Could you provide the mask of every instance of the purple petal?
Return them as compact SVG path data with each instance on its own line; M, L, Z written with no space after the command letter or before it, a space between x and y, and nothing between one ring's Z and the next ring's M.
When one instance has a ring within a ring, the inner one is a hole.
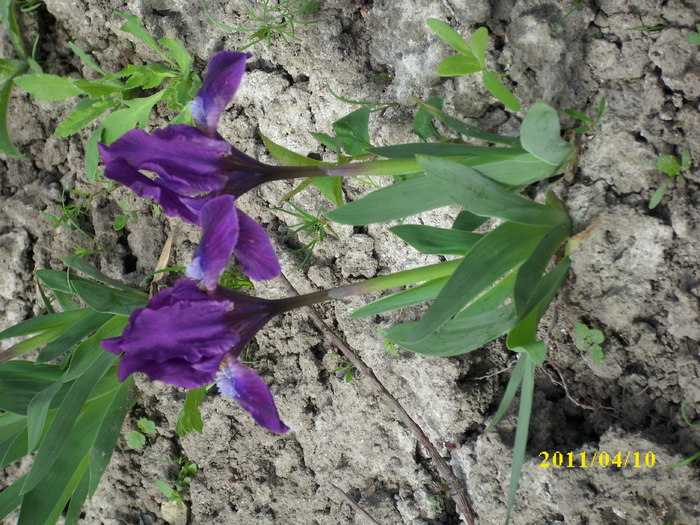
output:
M224 174L226 159L231 153L231 147L226 141L207 136L197 129L187 125L171 125L150 135L139 129L131 130L109 146L102 146L101 150L108 151L111 156L122 159L133 168L153 171L163 179L161 184L182 195L193 196L204 192L221 190L229 178Z
M223 395L235 399L253 418L257 423L272 432L280 434L286 433L289 429L280 419L271 393L264 381L252 370L241 363L235 358L228 357L217 376L217 386Z
M240 343L240 335L232 330L230 317L234 306L230 300L216 300L197 288L196 282L189 279L181 279L172 288L159 293L143 308L133 312L127 326L121 336L101 341L104 349L116 354L123 353L119 371L119 379L123 380L133 372L147 373L151 380L159 380L176 386L195 388L211 382L224 356Z
M202 228L202 238L187 272L189 276L202 282L208 291L213 291L217 286L219 278L226 267L235 247L239 237L239 223L238 214L235 208L233 195L222 195L212 199L202 207L200 215L200 224Z
M244 53L221 51L212 56L208 65L207 74L199 91L190 106L191 113L198 128L211 137L217 137L216 128L221 115L225 108L236 92L244 74L246 61L251 55Z
M141 198L151 198L157 201L167 215L179 217L192 224L199 224L199 213L202 206L211 198L210 196L196 197L182 196L164 185L158 180L152 180L142 174L120 157L115 157L107 147L99 145L101 155L106 167L105 176L128 187Z
M271 279L280 274L281 269L272 244L265 230L253 219L238 209L238 215L239 235L237 243L233 252L240 263L244 274L255 280Z

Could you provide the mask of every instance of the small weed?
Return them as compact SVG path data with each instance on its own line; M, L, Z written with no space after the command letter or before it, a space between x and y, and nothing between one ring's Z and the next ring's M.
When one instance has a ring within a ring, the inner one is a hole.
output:
M662 200L672 182L678 177L683 183L685 180L681 172L691 166L692 162L689 149L686 149L682 152L680 161L675 155L662 155L657 160L656 166L658 170L667 175L668 179L657 189L649 202L648 207L650 210L655 208Z
M198 465L187 457L181 456L177 462L180 466L174 486L163 480L158 480L154 483L168 500L175 502L179 508L183 508L183 494L188 491L192 480L198 473Z
M700 45L700 24L696 24L696 31L694 32L692 31L686 34L686 38L689 43L695 45Z
M212 16L203 0L199 1L206 15L212 23L221 28L229 31L251 33L249 42L237 51L243 51L264 40L269 48L274 40L280 38L288 44L290 40L301 41L296 32L296 25L307 25L316 23L316 20L300 20L301 16L318 13L322 2L315 0L282 0L274 3L270 0L264 0L257 10L250 7L245 7L247 13L246 18L247 25L252 27L235 27L221 23Z
M575 0L569 8L557 21L553 23L550 30L550 34L555 34L558 29L566 19L583 6L586 2L586 0Z
M312 239L300 248L291 251L293 253L304 253L304 258L298 267L303 267L308 261L317 243L323 242L328 234L338 237L337 235L329 225L329 221L321 216L320 212L316 217L291 202L287 202L295 211L286 210L282 208L272 208L274 209L283 212L300 220L300 222L287 226L283 227L289 231L289 236L303 234Z
M442 501L439 495L428 495L426 499L433 506L433 511L436 515L440 515L445 511L443 506Z
M140 418L137 422L138 430L133 430L127 433L125 437L128 446L133 449L139 449L145 447L147 440L147 436L152 437L158 433L154 422L146 418Z
M359 372L353 363L343 356L339 354L333 353L329 353L328 356L335 358L339 362L339 366L334 369L330 372L333 375L342 374L346 383L349 383L358 376Z
M241 273L227 270L222 273L222 274L219 280L219 285L230 290L237 291L246 288L253 288L253 283L249 278Z
M574 341L576 348L582 351L587 351L590 355L594 362L598 363L602 362L605 356L601 345L605 340L603 332L599 330L590 328L585 324L577 322L574 326Z
M672 465L668 466L668 468L675 468L683 466L689 464L699 458L700 458L700 450L688 458L677 463ZM700 429L700 424L695 424L691 422L686 413L685 408L685 402L681 402L681 415L686 424L690 427L696 429Z
M599 102L595 118L591 118L579 111L572 109L565 109L564 112L572 117L584 122L582 125L574 129L574 132L579 133L590 133L600 122L606 108L606 100L603 96Z
M118 201L118 204L124 213L117 216L114 220L112 225L114 230L118 231L124 228L130 219L135 223L139 222L138 221L138 217L136 212L130 209L129 204L123 199Z

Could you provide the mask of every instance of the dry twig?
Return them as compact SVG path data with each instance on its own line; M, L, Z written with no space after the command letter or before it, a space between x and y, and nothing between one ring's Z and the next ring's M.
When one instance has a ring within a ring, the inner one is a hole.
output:
M334 488L355 511L366 517L369 521L375 525L382 525L378 522L366 511L348 495L341 489L331 482L330 485Z

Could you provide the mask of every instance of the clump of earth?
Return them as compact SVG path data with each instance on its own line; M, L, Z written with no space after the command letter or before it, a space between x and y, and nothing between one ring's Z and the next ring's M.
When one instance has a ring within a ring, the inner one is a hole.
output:
M309 132L331 132L331 123L358 107L341 99L394 104L371 118L370 133L376 146L417 141L410 128L415 105L410 97L444 96L446 112L493 132L514 133L528 106L541 99L559 110L566 136L576 145L577 159L555 188L569 210L577 232L586 231L572 255L572 272L540 326L549 360L538 370L528 449L512 518L513 524L694 524L700 517L700 462L673 469L667 467L700 451L700 433L681 418L681 403L690 422L700 418L700 228L697 208L700 197L700 48L685 38L700 20L697 2L621 1L553 3L540 0L392 1L327 0L297 31L300 41L256 43L242 87L223 117L218 131L243 152L271 163L258 131L292 151L329 161L335 158ZM334 486L339 488L381 524L447 524L460 522L452 500L424 449L361 375L346 383L333 347L302 311L276 318L259 333L246 356L270 386L284 420L293 430L282 437L267 433L233 402L210 394L202 404L203 433L179 437L173 432L185 392L139 377L140 397L122 432L127 433L142 416L157 423L157 435L136 451L121 439L96 495L85 506L81 523L298 524L367 523ZM417 309L362 319L347 318L366 298L320 306L321 316L369 365L447 459L470 496L479 524L504 523L517 413L512 410L492 432L484 432L505 390L513 357L499 340L476 352L454 358L427 358L402 350L392 356L376 328L417 317ZM46 215L60 216L70 190L95 191L83 175L84 144L90 129L67 139L52 134L76 102L36 102L15 88L9 110L10 134L28 160L0 159L0 329L37 314L41 303L31 277L36 268L64 268L58 257L92 242L75 229L56 228ZM251 35L214 26L198 2L150 0L71 2L46 0L44 7L22 17L28 41L40 34L37 54L47 72L76 78L92 74L67 47L72 40L91 53L106 71L158 60L148 48L117 29L124 23L115 10L137 15L155 36L182 40L201 70L215 51L242 47ZM288 235L295 218L277 209L293 184L280 182L265 185L242 198L238 206L266 226L275 243L285 275L301 293L439 261L414 251L380 225L357 228L332 224L335 233L318 244L307 264L296 250L309 240ZM197 230L160 214L123 189L96 197L80 224L104 250L88 259L111 276L134 285L155 269L165 239L174 236L170 265L186 265L200 237ZM465 37L482 25L491 33L487 55L490 69L502 73L525 109L514 115L492 99L477 76L439 78L434 67L451 52L424 24L428 17L444 19ZM653 211L647 204L666 176L654 167L658 157L687 149L695 161ZM180 508L157 488L157 479L174 486L181 457L199 467ZM246 8L260 2L214 0L205 4L213 17L233 27L246 25ZM576 322L603 331L605 359L598 363L573 343ZM585 134L572 133L578 123L561 111L570 107L593 116L602 96L608 103L601 122ZM638 465L581 468L578 458L619 454L640 459ZM294 204L315 215L333 206L312 187L294 196ZM411 218L410 222L449 227L456 210L446 208ZM276 280L255 284L254 294L272 299L289 292ZM139 218L116 232L112 226L123 199ZM542 452L575 458L575 467L544 466ZM349 201L371 190L357 181L346 181L343 192ZM151 127L163 126L175 115L158 106ZM2 38L2 56L11 56L11 45ZM4 473L12 482L16 466Z

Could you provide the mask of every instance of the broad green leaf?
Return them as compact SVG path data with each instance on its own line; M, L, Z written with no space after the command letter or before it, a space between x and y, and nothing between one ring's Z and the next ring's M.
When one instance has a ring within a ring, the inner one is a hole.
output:
M438 189L433 182L425 177L421 177L379 189L358 200L326 213L327 217L333 221L346 224L361 225L404 218L425 211L449 205L453 202L449 195L445 194Z
M309 133L320 143L329 149L336 153L340 153L342 147L340 141L335 137L333 137L325 133L314 132Z
M14 83L24 90L40 100L52 101L63 100L80 94L83 92L74 85L75 79L56 76L49 74L27 74L15 78Z
M488 42L488 29L485 27L479 27L472 35L470 41L470 49L472 54L478 61L482 67L482 69L486 69L486 62L485 55Z
M521 383L523 375L525 371L525 362L528 355L522 354L518 359L515 367L510 377L505 391L498 408L494 414L491 422L485 430L484 433L490 431L493 427L497 425L511 405Z
M135 128L139 125L143 128L147 126L149 117L153 106L163 97L163 91L160 91L149 97L133 99L124 102L129 107L111 112L103 121L101 125L104 129L102 137L104 143L108 145L115 141L128 131Z
M520 358L525 360L520 395L520 403L518 415L518 422L514 442L510 484L507 501L506 525L507 525L514 502L518 487L525 456L531 414L534 394L534 388L535 366L532 360L528 354L525 354Z
M469 47L466 41L453 29L446 23L440 20L432 18L427 18L426 23L430 29L434 32L446 43L451 47L460 53L465 54L470 53Z
M155 51L164 61L168 62L171 66L176 67L177 63L175 62L167 55L163 51L147 30L143 26L140 18L134 15L128 15L118 10L114 10L118 15L127 20L125 24L120 27L120 30L131 34Z
M207 387L205 386L187 392L182 410L178 416L175 429L176 433L182 438L189 433L195 431L202 434L203 423L199 409L206 395Z
M535 365L540 365L544 363L546 359L547 350L546 345L543 341L534 341L534 342L518 347L512 349L513 351L520 352L528 354L530 358Z
M89 470L85 470L82 475L82 477L70 498L70 500L66 511L63 525L76 525L81 516L82 508L84 502L88 495L90 479L90 474Z
M429 336L498 279L523 262L529 255L546 231L537 227L513 223L504 223L481 238L460 263L437 298L415 327L407 342L416 343Z
M468 54L462 55L456 55L450 56L440 62L436 68L436 73L441 76L446 77L451 77L476 73L477 72L482 71L482 66L474 55L470 51Z
M432 122L433 117L423 108L419 106L414 118L412 128L414 133L424 140L428 140L437 135L435 128ZM440 97L433 97L427 100L428 104L438 108L438 109L442 109L443 105L443 99ZM371 149L370 153L375 153Z
M523 121L520 132L520 140L523 148L536 157L556 167L562 164L569 156L571 152L571 146L561 139L559 119L556 110L539 100L530 108Z
M447 281L448 277L436 279L403 291L398 292L374 301L358 309L351 314L349 318L357 318L380 314L389 311L410 306L434 299L439 293Z
M25 456L30 452L27 449L27 436L26 417L19 416L24 420L21 429L10 432L3 432L2 437L4 441L0 442L0 469ZM15 414L6 414L15 416Z
M657 158L657 168L662 172L672 178L676 176L681 169L681 164L678 158L674 155L663 155Z
M3 363L9 360L20 356L25 353L40 347L52 341L60 336L64 331L63 327L53 327L55 328L50 328L34 336L26 339L0 352L0 363Z
M181 42L170 38L161 38L158 42L162 47L168 49L167 55L171 57L177 64L180 71L183 76L187 76L192 71L193 59Z
M507 346L511 349L527 345L535 341L537 337L537 328L539 321L566 278L570 267L570 260L566 256L547 274L542 278L532 294L529 304L530 311L526 313L524 317L521 316L518 323L509 333L506 339Z
M700 45L700 25L696 25L696 31L695 32L691 31L686 34L686 39L690 44L695 45ZM696 458L698 454L700 454L700 452L695 456Z
M8 59L0 59L0 150L9 157L14 158L26 158L16 148L10 140L7 122L8 109L13 84L12 79L26 71L27 67L24 62Z
M277 144L259 131L259 134L268 150L271 155L283 165L290 166L316 166L328 164L299 154L287 149L282 146ZM338 177L312 177L304 180L318 187L322 194L337 206L342 206L344 202L341 186L342 184L342 178Z
M132 430L126 434L125 439L128 447L134 449L138 449L144 447L146 443L146 439L145 435L138 431Z
M120 95L113 97L115 94L123 92L127 87L118 79L113 77L106 77L101 79L91 80L79 79L74 82L75 86L90 98L97 99L113 98L113 104L116 104Z
M147 299L148 295L145 293L125 285L121 282L107 276L101 272L95 267L87 262L82 258L75 255L69 255L67 256L60 256L59 259L65 263L69 268L77 270L94 280L125 291L132 292L135 296ZM69 279L73 279L72 274Z
M10 327L0 332L0 340L38 333L51 328L69 326L90 313L91 309L80 309L39 316L22 322L16 325Z
M475 300L457 314L454 319L481 314L489 310L493 310L502 305L512 296L516 277L516 271L512 271L492 286Z
M47 388L58 380L62 374L60 367L53 365L42 365L27 361L13 361L3 364L0 368L0 409L16 414L25 415L32 400L38 393Z
M518 155L510 156L502 160L494 159L484 159L484 157L472 157L458 163L472 167L484 175L502 184L512 188L522 187L549 177L555 174L557 170L552 165L541 160L529 153L525 153Z
M416 330L418 323L414 322L395 325L384 332L384 336L394 343L408 350L425 355L434 356L451 356L460 355L477 349L492 340L504 334L517 323L514 306L510 305L483 312L475 315L456 318L445 323L437 330L429 334L429 336L417 341L411 339L412 333Z
M410 143L384 147L370 148L367 152L389 158L412 158L418 155L426 155L438 157L451 157L472 156L477 157L485 162L489 160L505 160L526 152L520 148L504 147L487 147L456 143Z
M76 293L86 304L98 312L120 315L128 317L135 309L145 307L146 301L135 297L131 294L122 291L107 287L101 284L85 280L73 280L72 283Z
M121 316L114 316L101 326L94 334L78 345L70 355L70 361L64 379L66 382L71 381L83 374L104 351L101 345L101 340L120 336L128 323L128 318Z
M50 404L53 399L63 386L63 381L59 379L55 382L34 396L28 406L27 413L28 444L27 449L33 451L40 439L43 433Z
M422 253L427 254L439 254L464 255L479 239L481 235L470 232L452 229L446 229L423 225L400 225L389 229L393 233L410 245Z
M519 101L508 88L505 87L498 77L498 76L486 70L482 71L482 79L486 88L492 95L509 109L515 112L519 111L521 108Z
M531 302L534 293L553 255L564 244L571 233L571 225L567 222L554 227L551 231L546 234L527 260L519 268L514 290L514 300L518 316L525 316L534 306Z
M371 111L369 107L365 107L354 111L346 116L336 121L331 125L344 150L351 156L361 155L365 153L368 148L372 147L370 140L368 128L369 118Z
M114 106L114 101L108 100L86 98L79 101L74 111L63 120L55 130L54 135L61 137L69 136L84 128L84 127L97 118L108 109Z
M117 356L104 352L83 375L75 380L64 398L41 446L37 452L34 462L22 489L22 494L27 494L40 484L46 477L59 456L66 456L62 452L68 445L67 436L77 433L72 431L80 413L91 392L97 383L116 360ZM45 521L41 520L27 523L42 523ZM75 449L75 455L79 452Z
M27 474L25 474L0 492L0 519L4 518L20 505L22 500L21 488L23 483L27 476Z
M471 232L483 224L488 219L476 215L466 210L461 210L453 222L452 229Z
M132 64L127 66L116 75L121 78L128 77L125 83L125 88L132 89L138 87L145 90L154 88L162 84L165 79L178 76L173 70L159 64L135 65Z
M525 198L506 189L501 185L469 167L441 158L420 156L417 161L425 171L427 179L434 181L436 187L442 190L444 194L449 194L453 201L474 214L486 217L496 217L523 224L550 226L567 222L567 215L560 210L548 207Z
M464 135L489 142L505 144L505 145L517 147L520 145L518 139L484 131L474 126L468 124L445 113L440 109L424 102L415 96L414 100L431 115L440 122L457 132Z
M92 312L80 319L72 325L66 328L64 333L46 346L37 357L37 362L47 362L55 359L65 352L72 348L103 325L113 317L109 314L97 312Z
M108 74L98 65L96 61L78 46L74 42L69 42L69 46L72 51L88 66L95 71L105 76Z

